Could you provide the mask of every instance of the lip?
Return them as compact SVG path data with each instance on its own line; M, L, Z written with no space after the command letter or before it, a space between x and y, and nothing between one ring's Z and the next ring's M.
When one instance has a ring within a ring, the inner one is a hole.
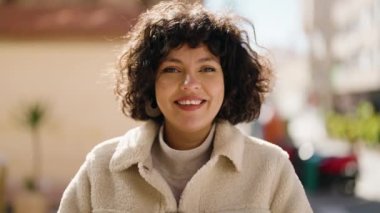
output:
M175 105L180 109L186 111L194 111L199 109L205 104L206 100L197 96L184 96L174 101ZM184 105L179 103L181 102L186 102L189 104ZM201 102L198 104L191 104L194 103L195 102ZM188 103L190 102L192 102L192 103Z

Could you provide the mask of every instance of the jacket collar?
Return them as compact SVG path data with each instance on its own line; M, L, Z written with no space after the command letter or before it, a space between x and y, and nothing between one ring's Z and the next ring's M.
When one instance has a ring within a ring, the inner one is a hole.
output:
M243 156L245 140L245 135L238 129L227 121L220 121L217 125L214 138L214 145L213 152L211 158L218 156L223 156L227 158L232 162L235 167L236 171L241 171L242 167Z
M141 126L130 130L123 136L121 138L111 159L110 164L110 170L114 172L118 172L127 169L134 164L142 163L146 166L150 167L152 166L151 157L150 151L153 143L157 135L159 127L154 121L150 121L145 123Z
M149 121L141 126L128 131L125 135L121 137L119 142L113 155L110 162L110 170L114 172L119 172L126 169L135 164L140 163L149 168L152 168L151 147L157 136L159 128L158 124L152 121ZM244 148L244 135L235 127L226 121L221 121L216 124L216 129L214 139L213 151L211 158L219 156L223 156L229 159L235 167L237 171L241 172Z

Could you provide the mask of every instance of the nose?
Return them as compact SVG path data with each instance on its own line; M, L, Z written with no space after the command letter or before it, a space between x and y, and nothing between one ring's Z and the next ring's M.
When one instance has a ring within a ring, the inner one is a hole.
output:
M187 90L196 90L200 88L200 84L199 80L195 78L196 77L191 74L187 74L186 73L185 78L182 85L181 84L182 89Z

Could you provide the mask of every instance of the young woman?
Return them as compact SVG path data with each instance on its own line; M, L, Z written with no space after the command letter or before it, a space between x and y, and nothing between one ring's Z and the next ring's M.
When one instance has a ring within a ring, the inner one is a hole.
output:
M233 18L211 13L198 4L189 4L175 1L158 4L140 16L137 23L127 36L125 49L120 58L115 91L121 101L123 113L135 119L148 121L143 125L128 131L125 135L99 144L88 155L84 163L63 194L59 212L232 212L312 212L301 183L297 177L286 153L276 146L262 140L245 135L232 125L242 122L250 121L258 117L264 96L270 90L271 71L262 58L249 47L247 34L238 28Z

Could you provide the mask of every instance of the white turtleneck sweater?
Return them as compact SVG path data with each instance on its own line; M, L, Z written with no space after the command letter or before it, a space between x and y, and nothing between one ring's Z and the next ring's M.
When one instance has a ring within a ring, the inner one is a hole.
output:
M163 177L166 181L170 187L178 203L182 193L187 183L192 177L210 158L211 153L212 149L212 143L215 130L215 125L213 125L207 137L203 143L199 146L193 149L189 150L177 150L172 148L167 145L163 138L163 126L161 126L159 133L159 143L154 143L152 149L153 166Z

